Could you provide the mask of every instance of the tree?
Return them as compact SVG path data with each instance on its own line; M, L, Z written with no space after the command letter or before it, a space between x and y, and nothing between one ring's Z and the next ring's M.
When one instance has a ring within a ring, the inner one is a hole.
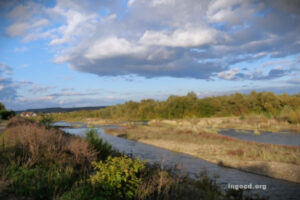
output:
M6 110L5 106L0 102L0 110Z

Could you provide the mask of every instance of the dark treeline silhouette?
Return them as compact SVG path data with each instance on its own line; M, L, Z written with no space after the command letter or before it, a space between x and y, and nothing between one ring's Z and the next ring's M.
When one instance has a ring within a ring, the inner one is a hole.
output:
M171 96L165 101L158 101L150 99L143 100L140 102L129 101L123 104L107 107L104 109L93 111L82 111L67 113L65 117L98 117L104 119L140 120L163 119L175 119L200 117L213 117L236 116L241 116L252 113L259 114L264 114L269 117L273 116L284 119L292 123L298 123L300 119L300 94L291 95L285 94L277 95L271 92L257 92L253 91L249 94L244 94L236 93L229 95L211 97L199 98L197 96L194 92L190 92L185 96Z
M7 120L11 118L17 114L13 111L10 111L6 110L5 106L0 102L0 119Z

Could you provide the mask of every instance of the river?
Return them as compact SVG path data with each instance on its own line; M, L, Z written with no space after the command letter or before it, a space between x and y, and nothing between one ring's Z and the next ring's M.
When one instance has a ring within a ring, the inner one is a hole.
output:
M279 200L283 199L288 200L293 200L300 199L300 184L290 182L271 178L241 171L236 169L223 167L216 165L195 157L184 154L174 152L160 148L140 143L122 138L109 135L104 132L103 126L96 126L99 135L105 140L113 145L113 147L124 153L133 155L133 157L138 157L151 163L161 163L167 167L181 166L181 173L186 173L192 177L199 174L205 170L209 176L212 177L218 176L217 181L218 184L225 189L228 189L228 184L235 185L245 184L260 185L266 185L266 190L261 189L253 190L251 192L256 192L263 196L268 196L272 199ZM87 129L85 125L76 123L78 127L74 128L62 128L64 131L75 135L84 136ZM62 126L75 125L70 123L60 122L55 124L56 125Z
M262 143L273 144L285 145L294 146L300 146L300 133L286 132L278 132L280 133L272 132L261 132L257 135L252 131L241 130L229 129L220 129L219 128L218 133L223 135L232 137L237 138L242 140L253 141Z

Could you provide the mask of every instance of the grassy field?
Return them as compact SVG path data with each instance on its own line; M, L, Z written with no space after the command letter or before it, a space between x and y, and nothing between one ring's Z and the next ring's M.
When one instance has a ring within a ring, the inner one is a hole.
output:
M180 152L192 155L201 158L210 162L247 171L272 177L296 182L300 182L300 148L281 145L264 144L240 140L225 136L223 136L201 128L203 126L189 126L190 121L151 121L148 126L142 125L130 125L124 126L125 130L121 130L110 129L106 130L107 133L148 144L168 149L176 152Z
M275 119L270 119L262 115L256 115L249 115L242 117L224 117L196 118L192 119L170 120L153 120L149 121L149 124L154 123L162 123L177 126L194 129L195 130L199 130L207 128L225 128L245 130L264 131L274 132L287 131L295 132L300 133L300 124L291 124L285 121L279 121Z

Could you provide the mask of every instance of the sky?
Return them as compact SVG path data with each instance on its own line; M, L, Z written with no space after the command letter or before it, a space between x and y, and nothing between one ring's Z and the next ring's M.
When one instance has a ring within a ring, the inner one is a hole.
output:
M237 92L246 93L252 90L294 94L300 92L300 2L296 0L149 0L40 0L33 1L18 0L0 0L0 100L8 109L21 110L32 108L59 107L100 106L119 104L130 100L137 101L148 98L164 101L169 95L184 95L193 90L199 97L222 95Z

